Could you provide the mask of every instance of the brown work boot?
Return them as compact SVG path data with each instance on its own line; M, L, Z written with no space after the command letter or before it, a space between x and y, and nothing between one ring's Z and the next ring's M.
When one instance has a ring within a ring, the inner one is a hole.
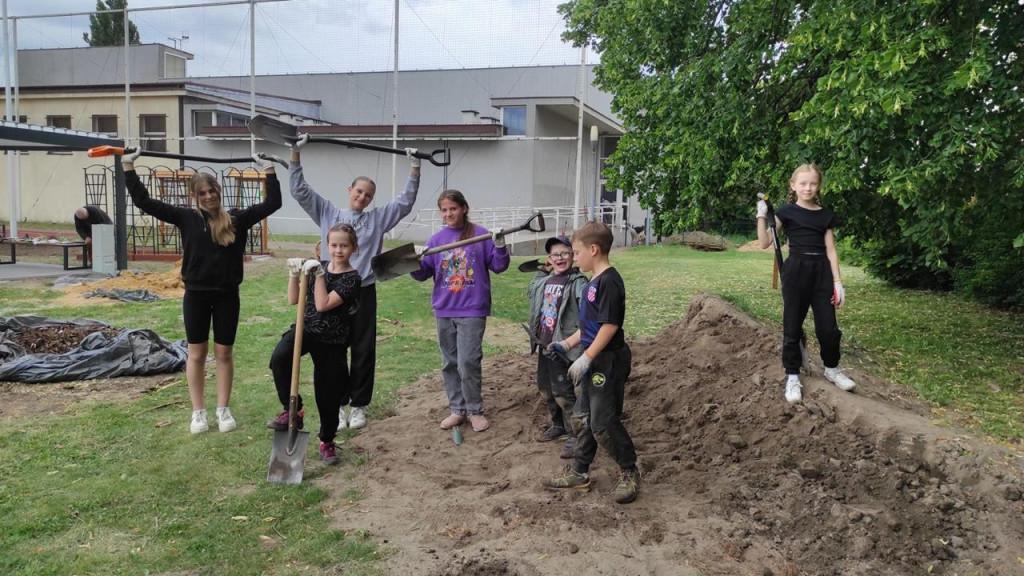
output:
M631 470L623 470L621 474L620 480L615 489L614 494L615 502L623 504L633 502L636 498L641 475L638 467Z

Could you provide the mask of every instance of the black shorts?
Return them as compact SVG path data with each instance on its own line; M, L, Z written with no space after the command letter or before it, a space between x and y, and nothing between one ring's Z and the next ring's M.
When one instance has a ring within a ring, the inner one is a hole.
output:
M211 320L212 319L214 335L214 343L229 346L234 344L239 320L240 304L239 293L235 291L211 290L186 290L183 299L183 317L187 342L191 344L199 344L208 342Z

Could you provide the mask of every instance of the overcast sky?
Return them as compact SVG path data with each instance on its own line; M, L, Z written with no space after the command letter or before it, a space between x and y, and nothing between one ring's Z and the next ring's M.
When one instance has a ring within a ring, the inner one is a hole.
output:
M579 63L579 50L560 40L565 27L555 8L562 0L399 0L399 64L401 69L466 68ZM314 73L388 70L392 68L394 0L288 0L256 4L256 74ZM209 6L219 0L129 0L129 9L208 4L193 8L174 8L131 12L130 19L138 27L142 43L161 43L178 47L196 55L188 66L190 76L249 75L249 5ZM18 49L85 47L82 35L89 30L89 16L33 18L20 18L31 15L87 12L95 9L96 0L7 0L8 15L17 19ZM597 63L596 55L588 54L587 63Z

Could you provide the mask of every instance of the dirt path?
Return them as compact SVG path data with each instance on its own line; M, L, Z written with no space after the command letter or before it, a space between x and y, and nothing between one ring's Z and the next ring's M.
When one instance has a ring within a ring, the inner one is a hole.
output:
M778 337L718 298L696 297L687 315L657 339L633 343L634 367L626 396L627 426L635 440L644 473L639 500L623 507L609 497L618 475L614 463L601 453L592 471L597 485L590 493L551 493L540 488L540 480L560 469L559 446L534 441L547 416L534 388L535 357L510 354L485 361L485 401L494 425L484 434L466 430L464 445L456 446L438 424L447 411L438 375L404 389L395 417L375 422L351 443L368 460L356 479L366 498L334 512L338 528L367 530L393 549L385 570L396 575L542 575L572 573L622 575L897 575L912 574L1003 575L1024 574L1024 466L1019 456L928 420L926 407L886 402L894 387L862 380L858 394L842 393L818 378L806 379L804 404L790 405L783 401ZM353 487L351 474L329 473L314 480L340 495Z

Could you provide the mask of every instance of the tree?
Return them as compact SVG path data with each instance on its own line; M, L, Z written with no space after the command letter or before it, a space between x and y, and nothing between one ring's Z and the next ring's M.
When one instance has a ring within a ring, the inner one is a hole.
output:
M1024 119L1024 13L1016 0L900 0L711 0L680 2L657 0L573 0L560 6L571 42L592 44L602 55L596 78L601 88L614 94L613 107L627 128L607 173L609 184L636 196L656 213L659 233L747 215L758 191L782 202L791 171L802 162L814 161L826 171L823 200L844 218L839 233L866 251L868 269L900 285L939 287L965 286L965 292L992 291L996 304L1024 306L1024 255L1012 244L1024 230L1024 151L1019 127ZM980 265L979 258L1000 260L1008 276L997 285L966 281L960 272ZM996 251L975 249L978 243L996 243Z
M83 33L83 40L91 46L115 46L124 44L124 12L107 12L90 15L90 33ZM127 6L127 0L97 0L96 11L115 10L124 10ZM129 42L133 45L140 44L139 32L135 24L129 20L128 25Z

